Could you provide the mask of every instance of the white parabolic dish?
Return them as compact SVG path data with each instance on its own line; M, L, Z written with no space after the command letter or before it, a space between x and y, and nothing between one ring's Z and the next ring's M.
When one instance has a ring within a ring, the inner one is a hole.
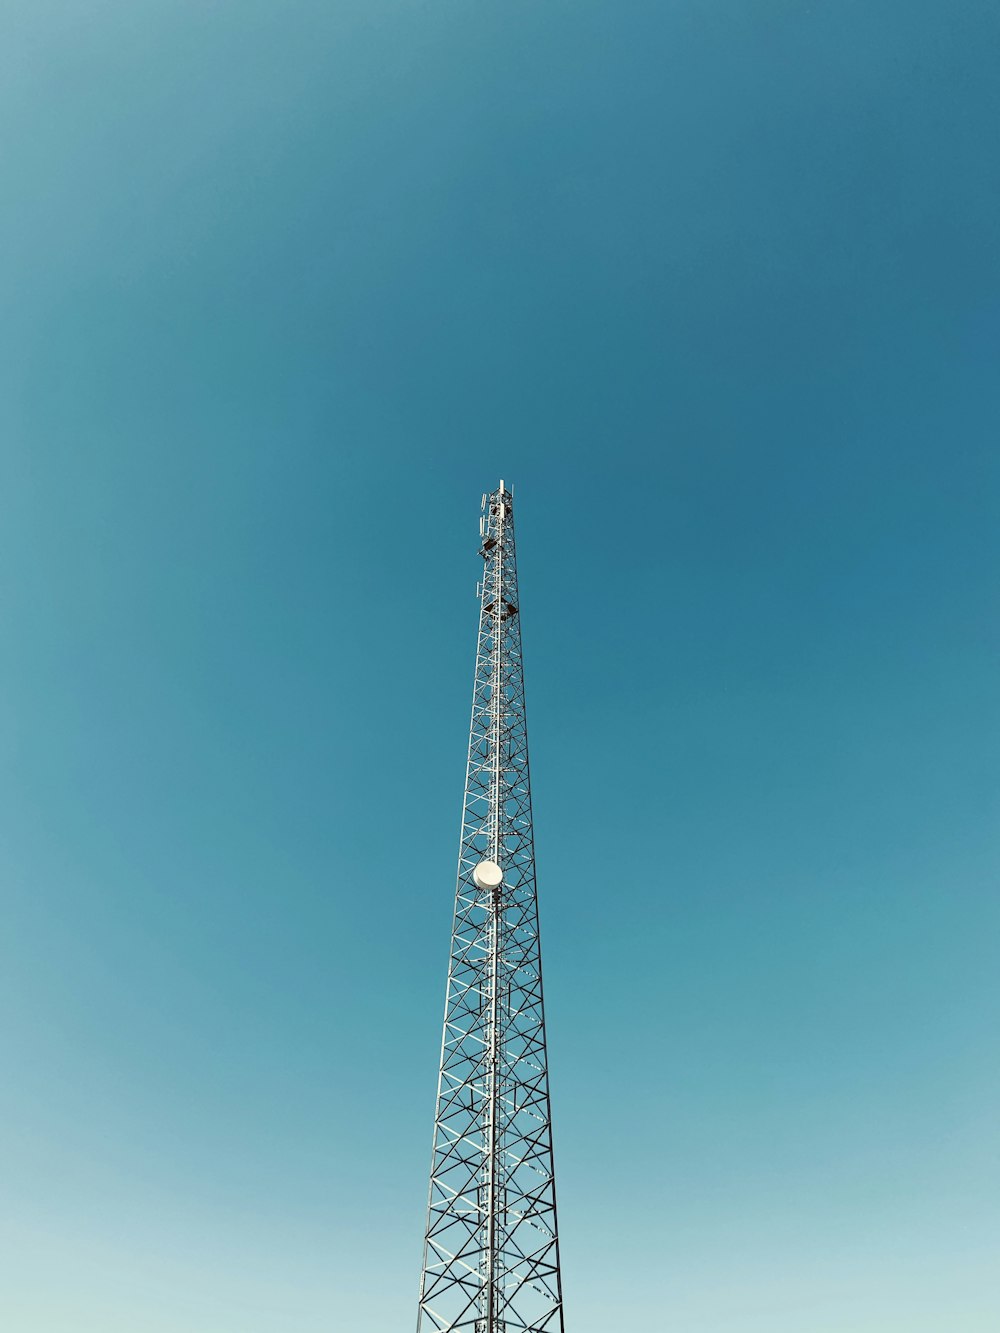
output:
M499 887L502 882L503 876L501 869L496 863L490 860L484 860L477 865L473 872L473 879L477 887L482 890L494 890Z

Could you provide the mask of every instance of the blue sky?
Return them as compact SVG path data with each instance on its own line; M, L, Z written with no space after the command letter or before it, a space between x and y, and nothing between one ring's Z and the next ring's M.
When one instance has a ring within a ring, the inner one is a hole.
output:
M996 627L1000 307L1000 13L994 3L768 2L322 3L36 0L3 8L0 89L0 811L0 1323L14 1333L386 1333L413 1324L475 637L478 497L502 476L516 487L566 1298L572 1333L992 1333L999 1325L1000 1190Z

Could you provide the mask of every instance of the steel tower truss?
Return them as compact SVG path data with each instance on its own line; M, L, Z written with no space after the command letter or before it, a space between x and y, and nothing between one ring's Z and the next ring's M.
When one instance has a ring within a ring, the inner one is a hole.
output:
M417 1333L564 1333L534 857L522 656L511 492L500 488L483 499L481 555L485 560L459 864L435 1124ZM499 887L478 887L483 862L494 862L504 874Z

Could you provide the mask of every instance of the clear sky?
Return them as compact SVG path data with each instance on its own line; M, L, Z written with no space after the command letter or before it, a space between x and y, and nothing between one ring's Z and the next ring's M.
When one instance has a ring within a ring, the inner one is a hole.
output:
M7 0L0 21L0 1327L16 1333L388 1333L413 1327L474 649L479 495L502 477L515 485L569 1333L994 1333L1000 1326L1000 862L996 597L1000 557L1000 10L994 0L420 0Z

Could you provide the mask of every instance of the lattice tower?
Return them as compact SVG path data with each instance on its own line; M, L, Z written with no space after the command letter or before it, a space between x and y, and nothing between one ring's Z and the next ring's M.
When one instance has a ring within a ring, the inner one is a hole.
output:
M501 480L498 490L483 497L479 633L455 906L434 1134L417 1333L564 1333L534 853L512 495Z

